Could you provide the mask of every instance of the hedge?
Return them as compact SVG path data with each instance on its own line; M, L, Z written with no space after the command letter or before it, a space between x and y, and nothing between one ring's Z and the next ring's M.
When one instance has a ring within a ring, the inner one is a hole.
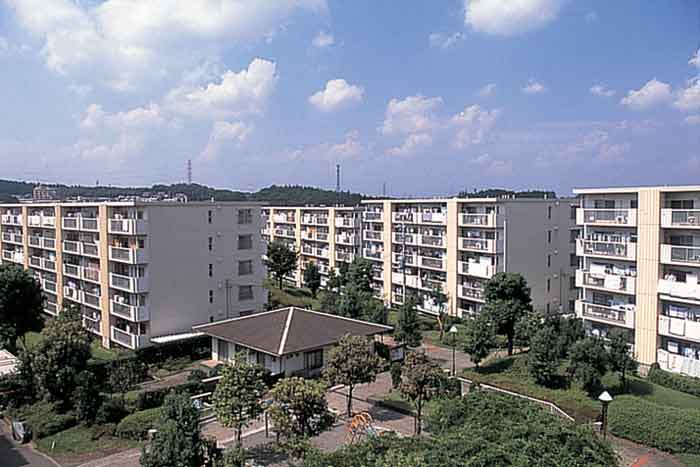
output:
M700 378L684 376L665 371L659 368L658 364L653 364L648 375L649 381L662 386L692 395L700 397Z
M145 440L149 429L156 427L159 421L161 413L161 408L153 408L133 413L125 417L116 427L115 433L119 438L131 440Z
M697 431L700 424L700 409L683 409L661 405L633 396L619 396L611 404L609 410L609 425L611 433L617 436L673 453L681 453L700 454L700 438Z
M173 391L187 394L191 396L203 391L204 386L201 382L195 381L191 381L176 386L142 391L131 391L125 394L125 400L126 406L129 411L141 411L156 408L161 406L167 394Z
M37 439L47 437L76 425L77 421L75 415L72 413L61 414L57 413L55 404L42 401L27 407L22 408L22 412L17 414L16 419L20 420L24 419L34 438Z

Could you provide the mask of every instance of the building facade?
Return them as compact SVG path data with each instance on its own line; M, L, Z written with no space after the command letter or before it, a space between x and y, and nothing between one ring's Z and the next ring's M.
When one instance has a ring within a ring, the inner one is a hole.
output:
M262 310L267 300L266 292L261 286L266 273L260 257L265 249L260 237L260 205L251 203L132 202L0 204L1 262L16 264L29 270L41 283L45 297L44 311L54 316L66 305L77 305L82 312L84 325L108 347L114 345L134 349L150 345L152 338L190 332L193 325Z
M356 207L306 207L262 207L263 238L267 241L280 241L293 250L299 252L299 264L297 269L288 279L298 286L303 285L303 273L310 262L317 263L324 286L331 270L338 270L343 263L350 264L358 253L360 244L361 210Z
M584 319L588 332L605 337L612 328L626 329L635 357L644 368L656 362L665 370L700 377L700 286L697 279L700 274L700 187L672 187L578 189L573 191L581 197L576 219L581 231L577 244L579 267L576 273L576 284L579 290L576 305L577 315Z

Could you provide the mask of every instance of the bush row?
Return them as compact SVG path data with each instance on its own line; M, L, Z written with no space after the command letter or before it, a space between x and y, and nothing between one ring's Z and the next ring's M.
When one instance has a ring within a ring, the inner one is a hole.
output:
M165 398L169 392L174 391L187 394L191 396L196 394L202 392L204 387L201 382L192 381L173 387L164 388L142 391L132 391L126 394L125 399L126 409L130 412L142 411L159 407L162 405Z
M700 397L700 379L692 377L684 376L665 371L659 368L658 364L653 364L648 375L649 381L662 386L689 394Z
M71 412L64 414L57 414L55 404L42 401L29 406L24 407L21 412L14 413L15 420L22 420L26 422L26 425L32 433L34 439L38 439L46 437L75 426L77 422L75 415Z
M681 453L700 454L700 438L697 434L697 430L700 425L700 409L683 409L661 405L633 396L619 396L611 405L609 411L609 426L612 433L617 436L673 453Z
M135 440L137 441L146 439L149 429L157 427L161 412L161 408L153 408L136 412L127 416L120 421L116 427L115 434L122 439Z

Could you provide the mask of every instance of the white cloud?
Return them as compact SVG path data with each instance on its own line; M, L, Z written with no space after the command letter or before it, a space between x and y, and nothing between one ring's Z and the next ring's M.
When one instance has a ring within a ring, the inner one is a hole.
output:
M335 44L335 39L333 35L324 31L319 31L312 41L312 46L319 48L326 48L331 46Z
M224 148L226 142L232 142L235 147L239 147L248 137L254 131L254 126L241 121L230 122L224 121L215 121L207 144L200 154L200 160L207 161L212 161L218 158Z
M86 81L108 85L117 90L131 90L148 82L161 80L192 66L204 57L215 56L232 44L262 39L274 32L295 12L302 9L315 12L327 10L325 0L192 0L185 2L178 0L145 1L139 0L114 0L77 2L73 0L5 0L15 12L18 22L42 44L42 54L48 67L55 72L78 77Z
M247 68L237 72L229 70L223 73L219 83L210 83L205 86L191 86L185 85L171 90L165 98L165 106L171 111L189 116L219 119L250 114L261 114L268 98L274 89L278 78L275 62L257 58L251 62Z
M526 85L522 89L523 92L527 94L537 94L542 93L546 91L546 87L542 84L534 79L530 79Z
M695 67L700 68L700 48L698 48L698 49L689 60L688 64Z
M99 104L90 104L86 110L85 116L80 123L80 127L84 129L93 129L104 126L110 129L118 130L139 129L162 126L166 123L166 119L160 107L156 104L151 104L147 107L140 107L127 111L110 114L105 112Z
M440 33L431 33L429 36L429 42L432 47L446 49L455 45L466 38L465 34L461 32L457 32L452 34Z
M665 103L671 100L672 96L671 86L669 84L659 81L654 78L646 83L643 87L638 90L632 90L628 92L628 95L621 100L621 104L635 110L641 110L655 106L662 103Z
M384 135L392 135L425 132L434 128L438 125L438 121L434 111L441 105L443 101L441 97L428 98L421 95L414 95L401 100L394 98L390 100L387 107L383 124L379 131Z
M598 159L603 162L616 162L621 160L624 155L628 153L631 149L631 144L628 142L622 142L624 143L611 144L603 143L600 147L598 155Z
M422 133L409 134L401 146L391 148L386 151L387 155L399 156L403 156L415 154L415 153L432 145L433 139L430 134Z
M691 116L687 116L684 120L684 124L689 125L700 125L700 115L689 115Z
M335 159L344 159L356 157L362 154L364 147L360 141L360 136L358 130L352 130L345 134L345 140L341 143L332 144L328 150L328 155Z
M489 97L493 95L496 89L497 85L494 83L489 83L481 88L476 94L480 97Z
M364 95L364 90L361 86L351 85L344 79L334 79L327 82L324 90L317 92L309 97L308 101L319 110L326 112L330 112L355 103L362 102Z
M593 95L603 97L611 97L615 95L616 91L608 88L605 84L596 84L590 88L590 93Z
M484 153L470 160L474 164L482 167L484 171L491 175L499 175L497 176L509 175L513 173L513 162L509 160L495 159L489 153Z
M456 134L455 145L458 149L462 149L470 145L482 143L488 133L493 127L500 113L500 110L482 110L479 105L473 105L468 107L463 111L451 118L450 123L458 129Z
M330 161L335 162L357 158L363 154L367 148L361 141L359 131L355 130L350 130L344 136L343 142L325 142L295 149L288 152L288 158L294 160L309 160Z
M678 91L675 102L672 104L677 108L683 111L695 111L700 110L700 78L694 78L689 81L687 87Z
M465 0L465 24L469 26L476 31L484 33L505 36L511 36L536 29L556 19L565 0Z
M4 37L0 35L0 55L1 55L9 51L10 47L9 41Z
M598 22L599 18L597 12L593 11L589 11L584 17L586 23L590 24Z

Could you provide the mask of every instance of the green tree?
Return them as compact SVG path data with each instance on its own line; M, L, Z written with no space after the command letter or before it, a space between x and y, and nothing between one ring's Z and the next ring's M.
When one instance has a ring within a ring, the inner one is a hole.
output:
M281 379L270 392L271 400L269 411L275 431L282 437L282 447L292 454L298 457L305 452L310 438L318 435L329 428L332 424L334 418L328 410L325 392L327 387L320 381L309 380L297 377Z
M441 285L437 284L430 290L428 294L429 298L436 307L438 311L437 318L438 325L440 334L438 335L441 342L443 341L449 314L449 310L447 306L449 298L443 290Z
M141 458L141 467L201 467L204 461L205 443L201 435L199 424L199 414L187 394L172 391L165 399L161 411L160 421L157 425L158 429L150 445L144 448Z
M414 425L415 434L420 434L422 425L422 412L426 401L430 398L431 394L441 386L441 381L444 377L443 373L439 365L427 357L424 353L414 352L409 352L406 356L402 371L402 379L399 389L403 396L407 398L412 404L415 410Z
M536 381L539 385L551 386L555 379L558 373L558 368L560 360L558 351L552 344L556 339L556 335L554 329L550 326L542 326L534 335L530 340L530 350L528 356L528 370L530 374Z
M569 372L575 379L581 383L584 388L590 391L600 386L602 377L606 373L608 366L608 355L603 342L600 338L588 337L573 344L569 353L570 365Z
M86 369L90 354L90 345L91 339L87 331L82 325L82 319L77 309L69 307L62 310L58 317L48 322L46 326L42 331L38 342L33 352L32 365L40 390L52 400L60 402L64 407L69 405L77 384L77 376Z
M267 389L263 379L265 370L258 365L249 363L242 356L237 355L234 362L226 364L222 370L220 379L213 394L213 401L218 420L226 427L235 428L237 444L241 446L241 436L243 429L263 412L262 402Z
M621 329L615 329L609 334L608 353L609 364L612 371L619 373L623 391L627 391L627 374L636 371L638 365L631 353L629 347L629 342L627 332Z
M277 280L279 289L282 290L284 277L296 270L298 261L298 252L290 249L285 243L278 241L274 241L268 244L267 253L264 259L264 263L267 268L269 273Z
M225 450L223 454L223 467L246 467L246 462L250 457L250 456L246 449L239 445L233 445ZM216 464L217 466L220 464Z
M73 403L75 410L77 419L89 426L94 422L103 400L99 388L99 384L94 374L90 370L85 370L78 375L76 382L77 386L73 394Z
M311 291L313 299L315 298L318 291L321 286L321 275L318 267L315 262L310 262L304 271L303 277L305 286Z
M543 315L538 311L534 310L530 310L523 315L516 323L515 328L515 345L521 347L530 347L532 339L535 335L543 326L545 319Z
M109 386L112 392L120 394L123 402L125 393L132 389L135 385L144 380L147 374L147 368L145 364L130 358L128 359L122 359L112 362L109 371Z
M420 346L422 340L422 336L419 330L418 315L415 302L412 297L407 297L404 304L401 305L398 316L397 325L394 331L394 337L398 342L403 343L410 347L416 347Z
M555 318L547 318L547 324L553 326L557 337L555 345L561 358L566 358L568 355L570 350L574 343L585 338L585 332L582 319L571 317L559 317Z
M17 339L22 340L22 344L26 349L25 336L27 332L40 330L43 322L42 316L43 304L43 298L41 286L27 271L13 264L0 264L0 348L4 347L13 354L17 354Z
M373 264L368 260L357 256L349 266L345 275L344 273L346 287L354 286L358 290L362 292L372 293L373 271Z
M352 397L354 388L358 384L375 382L381 361L374 351L373 345L366 337L345 335L329 353L329 357L323 375L330 384L344 384L347 388L347 414L349 418L352 414Z
M486 302L483 312L489 315L492 322L496 323L498 333L507 335L508 356L512 355L515 335L515 325L521 317L531 310L531 303L530 290L523 276L517 273L497 273L487 282L484 293Z
M464 339L464 350L470 357L478 369L481 361L487 357L496 344L495 339L495 329L493 324L486 315L481 314L467 323Z

